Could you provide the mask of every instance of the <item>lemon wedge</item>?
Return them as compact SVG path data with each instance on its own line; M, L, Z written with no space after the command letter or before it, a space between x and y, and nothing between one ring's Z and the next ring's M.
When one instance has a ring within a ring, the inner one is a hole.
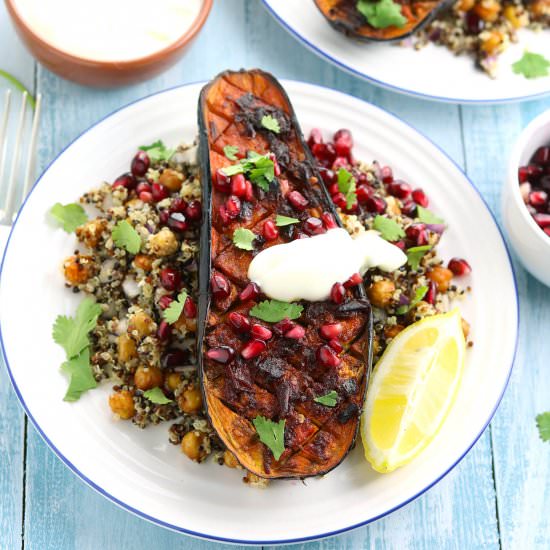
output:
M366 458L375 470L382 473L390 472L412 460L431 442L441 427L455 399L463 372L466 346L461 324L460 310L456 309L451 312L426 318L409 326L393 339L374 368L367 392L365 408L361 421L361 432Z

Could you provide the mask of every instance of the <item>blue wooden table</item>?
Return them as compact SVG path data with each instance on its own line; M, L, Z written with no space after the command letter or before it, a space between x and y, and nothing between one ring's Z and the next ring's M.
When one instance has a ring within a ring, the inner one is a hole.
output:
M92 90L62 80L39 65L26 53L10 26L3 3L0 7L0 67L13 73L32 90L42 92L45 101L39 147L39 167L44 167L67 143L95 121L119 107L142 96L181 83L208 79L222 69L259 66L280 77L303 80L332 87L365 99L397 114L437 142L466 170L499 218L500 197L508 153L518 131L540 112L550 108L550 99L495 107L468 107L431 103L388 92L358 80L325 63L296 42L272 20L258 0L217 0L204 30L182 61L168 72L147 83L115 90ZM507 550L550 548L550 446L539 441L533 417L539 412L550 409L550 290L537 282L516 262L521 308L521 336L515 370L506 395L490 427L459 466L427 494L387 518L347 534L320 542L305 544L304 548L448 549L503 548ZM212 549L220 545L195 540L151 525L116 507L78 480L45 445L22 412L3 367L0 371L0 549L70 550L176 548ZM6 85L0 82L0 93Z

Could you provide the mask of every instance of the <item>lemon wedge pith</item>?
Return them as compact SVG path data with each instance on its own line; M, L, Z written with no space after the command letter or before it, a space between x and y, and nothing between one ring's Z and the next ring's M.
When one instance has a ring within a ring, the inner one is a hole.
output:
M366 457L376 471L383 473L392 471L412 460L430 443L438 432L454 402L463 372L466 346L461 324L461 316L458 308L448 313L426 318L411 325L396 336L386 349L375 367L368 387L365 408L361 421L361 433Z

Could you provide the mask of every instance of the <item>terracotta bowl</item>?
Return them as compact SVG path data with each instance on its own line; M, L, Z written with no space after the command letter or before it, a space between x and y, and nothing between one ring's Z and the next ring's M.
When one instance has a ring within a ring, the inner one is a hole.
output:
M164 71L174 64L183 54L205 23L213 4L213 0L203 0L201 10L193 23L180 38L165 48L147 56L130 60L118 61L97 61L72 55L53 46L35 34L21 17L17 11L14 0L5 0L8 11L13 21L18 34L35 58L52 71L64 78L86 85L101 87L120 86L148 79Z

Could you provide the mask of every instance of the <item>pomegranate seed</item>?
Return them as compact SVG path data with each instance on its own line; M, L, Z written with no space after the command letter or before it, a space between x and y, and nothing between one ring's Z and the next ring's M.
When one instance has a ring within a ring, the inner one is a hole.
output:
M437 285L434 281L430 281L424 300L428 303L432 305L434 305L436 300L437 290Z
M358 285L363 281L363 277L358 273L354 273L348 280L343 283L344 288L350 288L354 287Z
M342 333L343 327L341 323L329 323L321 326L319 331L322 337L327 340L331 340L339 337Z
M476 35L483 31L485 24L484 20L473 10L468 10L465 17L466 28L469 34Z
M235 195L231 195L228 199L225 204L228 216L232 219L236 218L239 214L241 210L241 202L239 198Z
M312 235L317 235L321 234L326 233L326 228L325 228L321 219L313 217L309 217L303 224L303 229L307 234Z
M401 180L395 180L390 184L388 186L388 190L390 194L402 200L407 199L410 197L412 191L411 186L407 183Z
M170 291L174 291L178 290L181 286L181 274L175 269L171 267L166 267L161 270L160 275L160 283L166 290Z
M207 350L206 354L208 358L219 363L226 364L230 362L233 358L235 353L231 347L225 346L220 346L222 347L217 347Z
M246 190L245 196L244 197L246 201L250 202L252 201L254 197L254 193L252 184L250 181L246 180L245 184Z
M419 188L412 191L412 198L414 202L424 208L427 208L429 204L429 201L426 195L422 189Z
M259 297L260 293L259 286L254 283L249 283L241 292L239 295L239 299L244 302L250 300L254 300Z
M543 166L550 165L550 146L546 146L544 147L539 147L533 156L532 161Z
M428 243L428 234L425 225L420 223L415 223L408 227L405 231L408 238L413 241L416 246L420 246L424 245Z
M158 301L159 308L163 310L167 308L174 300L171 296L167 295L164 295L159 298L159 303Z
M178 212L180 213L184 213L187 207L187 203L183 198L179 197L175 197L172 201L170 208L170 213Z
M380 169L380 178L384 184L389 184L393 182L393 172L390 166L385 166Z
M193 299L189 296L188 296L185 301L183 310L184 312L185 317L189 318L190 319L196 318L197 314L197 307Z
M540 166L533 164L531 164L526 167L527 171L527 176L530 182L532 183L542 176L543 172L543 170Z
M315 157L320 161L326 163L327 166L332 164L336 157L336 152L334 147L332 143L320 143L312 145L311 150Z
M273 335L272 331L265 327L259 324L253 324L251 328L251 336L256 339L264 341L271 339Z
M139 151L134 157L131 163L131 171L133 175L139 177L143 177L146 173L150 165L150 160L148 155L143 151Z
M542 228L550 227L550 214L538 213L533 215L533 219L534 218L536 223Z
M198 200L192 200L185 209L185 215L187 219L194 221L199 221L202 216L202 203Z
M343 193L339 192L331 197L333 201L336 206L342 209L345 209L347 205L347 201L345 196Z
M222 169L218 169L213 178L213 187L219 191L226 193L229 193L231 189L231 178L224 173Z
M151 192L145 191L141 191L143 192L139 193L138 197L141 201L145 203L149 203L153 202L153 195Z
M402 203L401 209L402 213L410 217L414 217L416 213L417 209L417 205L413 200L409 200Z
M544 228L543 230L546 235L550 236L550 227L546 227L548 228Z
M343 351L343 347L341 343L337 340L335 339L333 339L329 341L328 344L335 352L339 354L340 353Z
M393 242L391 243L400 249L404 251L406 249L406 245L404 241L400 240L400 241Z
M273 162L274 166L274 175L278 178L281 174L281 170L276 157L274 153L271 152L266 156Z
M341 360L336 353L331 347L327 345L323 345L318 349L317 354L317 358L323 366L330 367L337 367L341 364Z
M294 329L297 325L296 323L287 318L286 318L275 324L273 328L278 335L283 335L290 331Z
M169 196L169 193L167 189L159 183L153 183L152 186L152 197L155 202L159 202Z
M177 232L185 232L188 228L188 223L184 214L178 212L174 212L169 216L167 224L169 227Z
M218 210L219 215L221 220L224 225L227 225L231 220L230 216L228 214L227 209L225 205L221 205Z
M310 133L307 143L310 148L315 144L319 144L323 143L323 138L321 130L317 128L313 128Z
M170 214L169 210L165 209L159 211L159 219L160 223L164 225L167 224L169 217Z
M366 202L366 207L369 212L380 214L384 213L386 209L386 201L380 197L374 196L369 198Z
M216 300L225 298L229 296L231 289L230 283L225 276L220 273L213 273L210 280L210 284L213 296Z
M336 181L336 175L334 171L324 167L320 167L319 172L323 181L326 185L330 185L335 183Z
M120 187L124 187L130 190L136 187L137 182L133 174L129 173L125 173L120 176L116 179L112 185L112 188Z
M346 157L338 156L334 161L331 166L332 170L337 172L339 170L343 168L343 169L347 169L349 166L349 162L347 158Z
M284 337L286 338L298 340L304 338L306 333L306 331L304 327L300 325L296 324L294 327L284 332Z
M263 236L267 241L271 241L277 239L279 235L279 231L275 224L272 220L266 220L263 225L262 232Z
M332 288L330 293L330 297L331 301L337 304L343 303L346 293L344 285L341 283L335 283Z
M527 181L529 176L529 170L527 166L523 166L518 168L518 179L520 183L523 183Z
M528 196L529 203L535 207L541 207L546 205L548 201L548 194L544 191L532 191Z
M541 188L550 193L550 172L549 175L546 175L540 178L538 184Z
M188 354L182 350L177 348L169 348L163 355L161 361L162 367L164 368L180 366L184 366L187 361L188 363Z
M287 197L292 206L301 212L305 209L309 202L300 192L296 191L291 191Z
M160 341L166 341L170 338L172 330L171 326L167 321L163 320L164 321L161 321L157 330L157 336Z
M365 184L358 186L356 192L357 199L359 203L365 203L368 199L372 197L374 193L374 190L369 186Z
M143 181L138 183L136 187L136 191L138 195L143 192L146 192L151 193L152 191L151 185L148 183Z
M345 211L348 213L352 213L357 211L358 209L358 203L356 200L354 203L353 202L349 208L346 206Z
M330 196L335 195L339 193L339 187L337 183L333 183L335 184L331 184L328 189Z
M323 220L324 225L327 230L331 229L338 228L338 225L334 217L331 213L327 212L324 212L321 216L322 222Z
M335 150L337 155L343 157L349 157L351 153L353 146L353 140L352 135L350 131L346 129L340 129L335 133L333 138Z
M243 199L246 195L246 181L244 176L241 172L241 174L237 174L231 177L231 193L236 196Z
M236 331L242 333L248 333L251 328L251 323L248 317L243 314L236 312L231 312L228 317L229 322Z
M455 257L450 260L448 264L448 268L452 271L455 276L461 276L469 274L472 270L468 262L464 259Z
M246 360L254 358L261 354L265 350L266 346L265 342L261 340L252 340L246 344L241 350L241 356Z

